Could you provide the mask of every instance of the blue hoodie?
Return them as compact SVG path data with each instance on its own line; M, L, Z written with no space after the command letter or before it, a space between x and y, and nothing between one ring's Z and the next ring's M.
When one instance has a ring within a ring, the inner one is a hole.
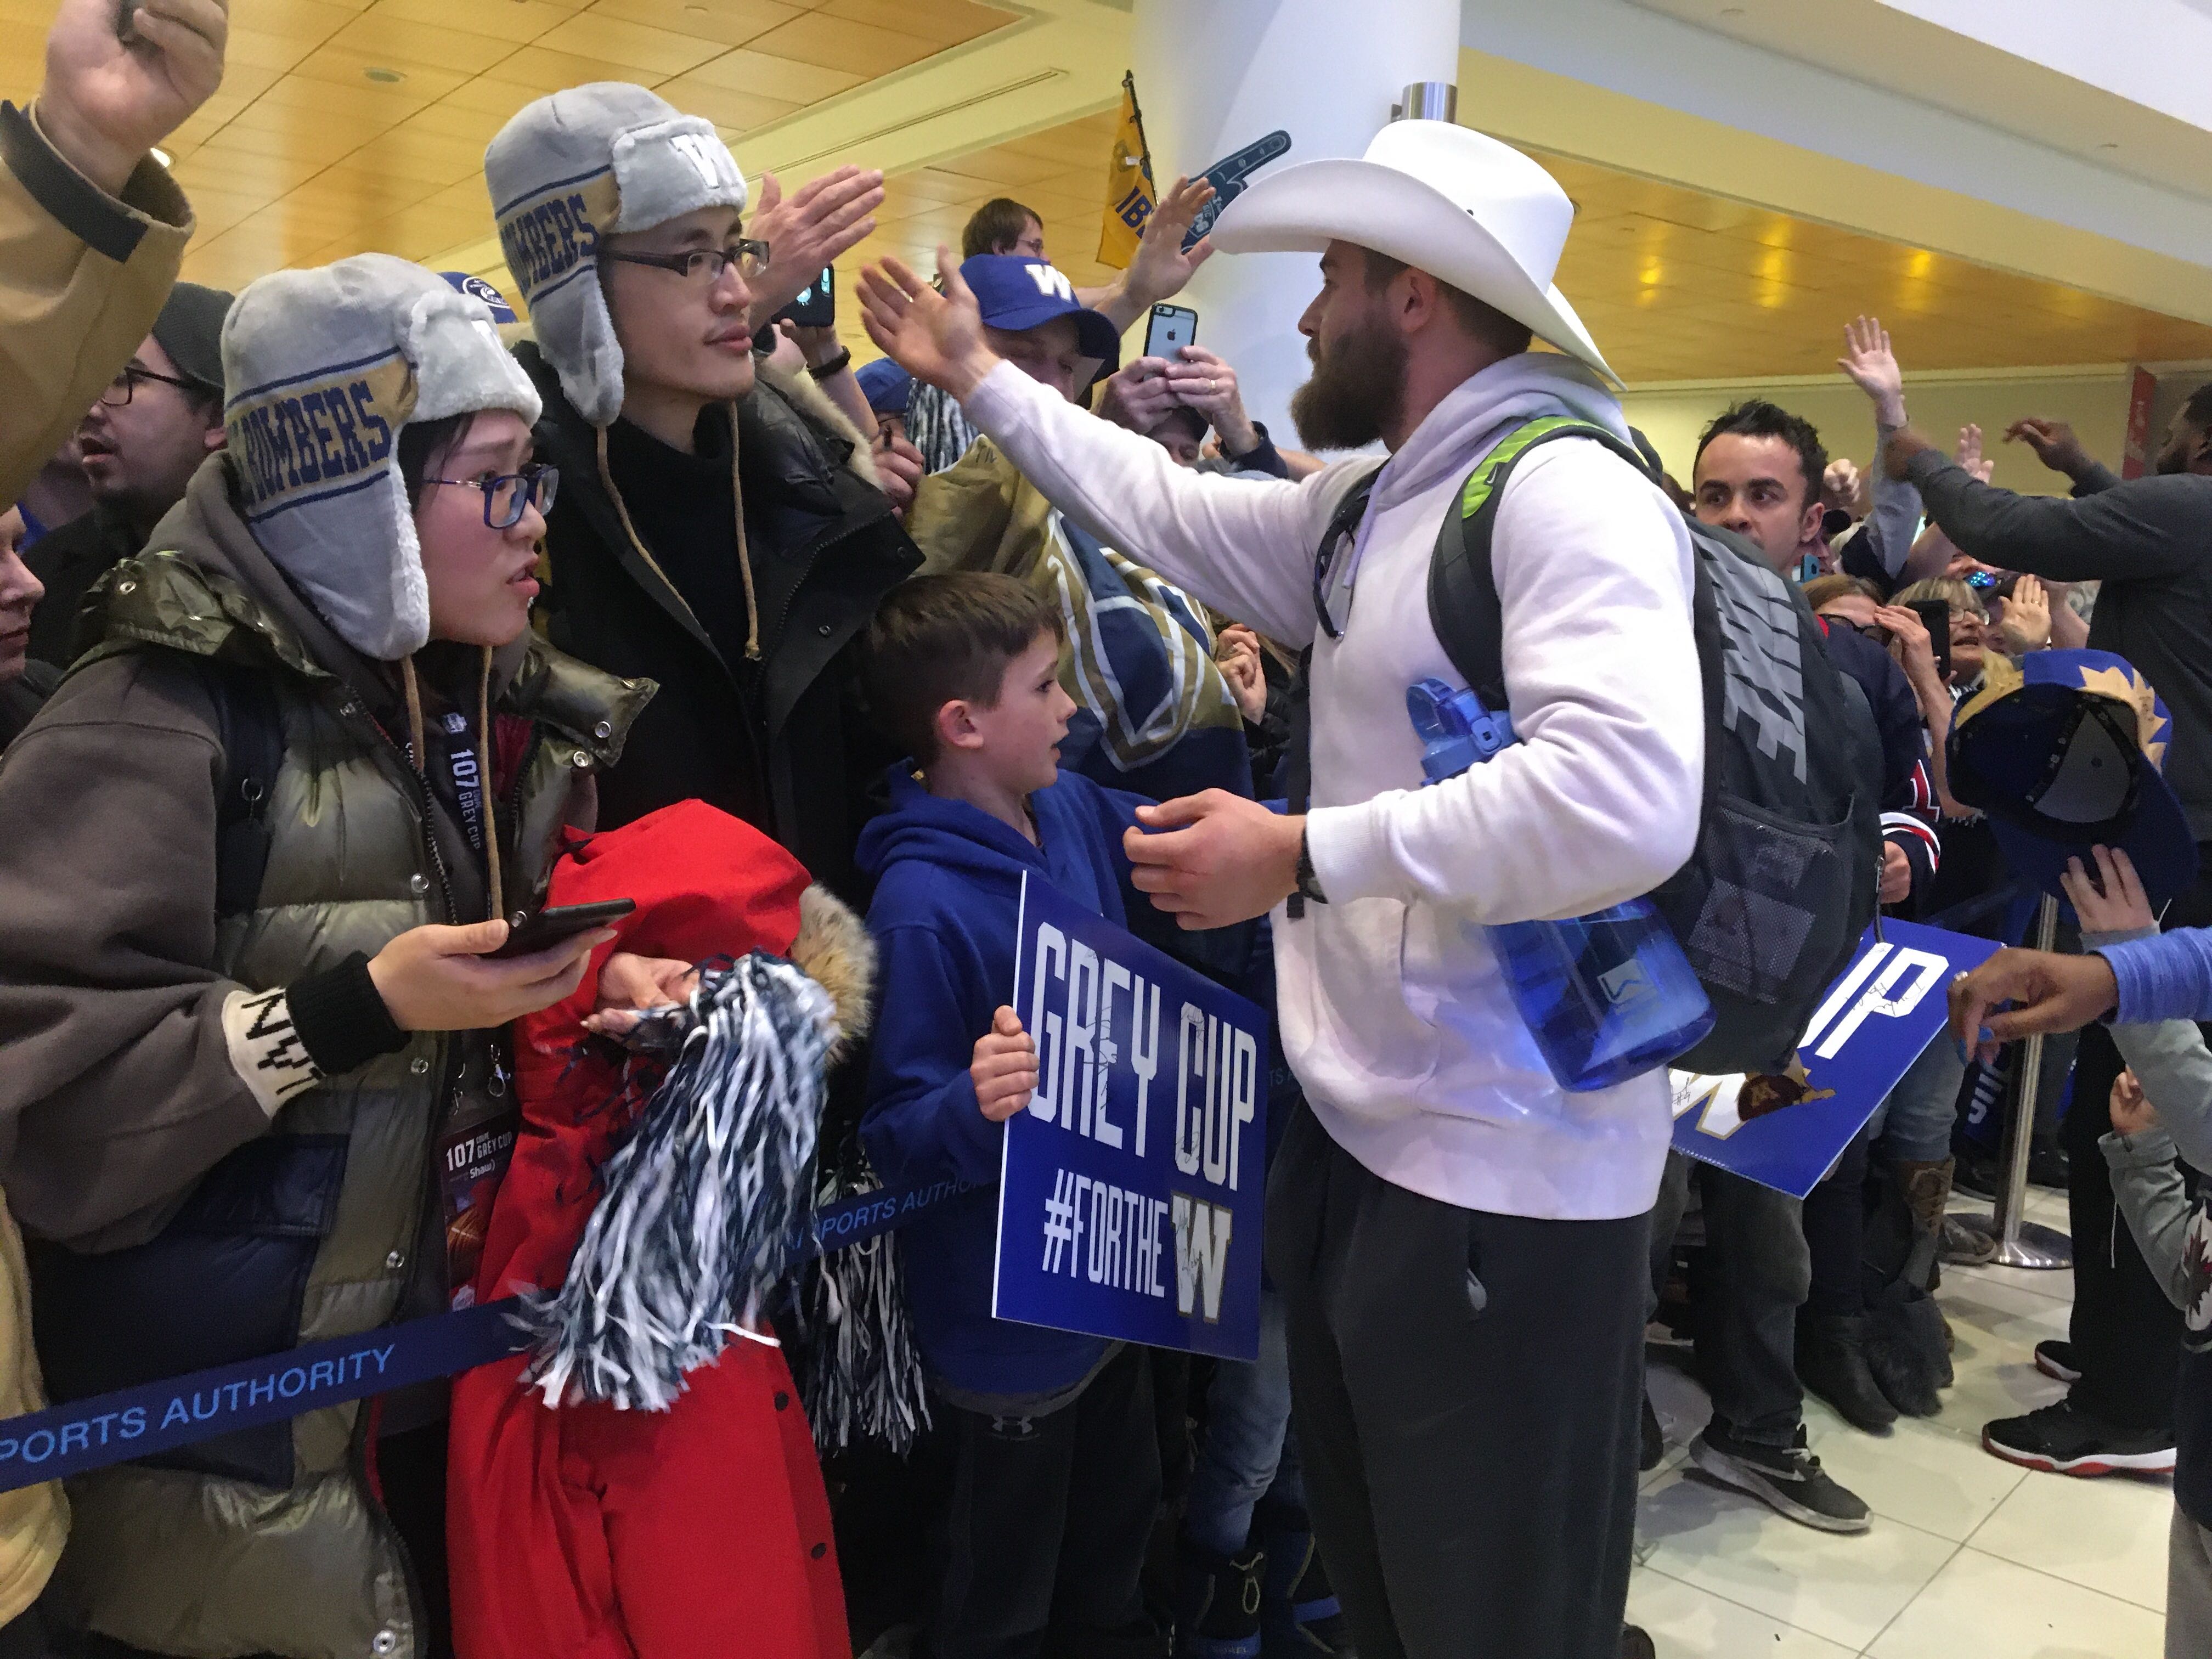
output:
M878 883L866 921L879 951L880 1006L872 1036L869 1104L860 1133L876 1172L891 1187L951 1177L986 1185L910 1223L900 1234L908 1297L926 1369L956 1389L1009 1397L1050 1394L1076 1384L1097 1365L1107 1346L1102 1339L994 1319L991 1310L1003 1127L982 1116L969 1072L975 1044L1012 995L1022 876L1031 872L1119 927L1140 897L1132 887L1120 837L1145 798L1106 789L1073 772L1029 797L1042 847L969 804L929 795L905 763L890 774L890 809L866 825L857 846L857 865Z

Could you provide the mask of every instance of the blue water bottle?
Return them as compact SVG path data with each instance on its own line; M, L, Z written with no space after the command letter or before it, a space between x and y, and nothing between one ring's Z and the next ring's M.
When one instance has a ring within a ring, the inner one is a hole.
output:
M1510 922L1485 928L1516 1005L1560 1087L1577 1092L1606 1088L1661 1066L1698 1042L1714 1023L1711 1005L1665 921L1648 899L1638 897L1578 919ZM1490 712L1476 694L1431 677L1409 687L1408 715L1424 744L1423 769L1430 784L1456 775L1518 741L1507 711Z

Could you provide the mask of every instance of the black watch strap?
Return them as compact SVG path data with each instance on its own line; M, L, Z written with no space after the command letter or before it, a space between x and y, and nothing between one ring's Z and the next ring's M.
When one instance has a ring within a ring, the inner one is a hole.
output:
M1328 902L1326 894L1322 890L1311 857L1307 834L1302 830L1295 872L1297 891L1298 895L1315 902L1325 903Z
M810 365L807 371L817 381L823 380L844 371L853 360L850 347L842 347L836 356L818 366Z

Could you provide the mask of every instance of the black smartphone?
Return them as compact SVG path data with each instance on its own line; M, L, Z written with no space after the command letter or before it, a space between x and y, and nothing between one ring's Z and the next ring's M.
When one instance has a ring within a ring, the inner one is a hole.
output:
M1947 601L1937 599L1913 600L1911 607L1918 614L1929 635L1939 678L1948 685L1951 672L1950 641L1950 608Z
M1193 308L1163 303L1153 305L1150 316L1143 356L1180 362L1179 348L1194 343L1197 314Z
M835 325L834 267L824 267L793 301L776 313L771 321L789 319L804 327L826 327Z
M536 953L634 912L636 901L624 898L517 913L509 918L510 933L505 944L488 955L495 960Z

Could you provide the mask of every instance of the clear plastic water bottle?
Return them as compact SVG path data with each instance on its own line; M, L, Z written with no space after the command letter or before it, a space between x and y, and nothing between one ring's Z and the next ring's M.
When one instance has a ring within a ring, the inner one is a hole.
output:
M1715 1017L1709 1000L1664 920L1647 899L1639 897L1581 918L1497 924L1485 929L1519 1012L1560 1087L1575 1093L1606 1088L1659 1066L1695 1045L1710 1030ZM1517 742L1508 712L1488 710L1476 694L1431 677L1408 688L1407 713L1425 746L1423 766L1428 784L1455 776Z

